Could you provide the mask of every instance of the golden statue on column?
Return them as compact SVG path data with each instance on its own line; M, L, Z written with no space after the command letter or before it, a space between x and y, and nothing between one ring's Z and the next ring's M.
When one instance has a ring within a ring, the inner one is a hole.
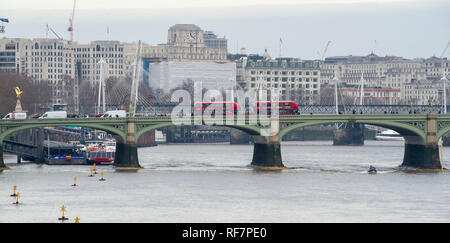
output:
M16 94L17 100L15 110L15 112L22 112L23 110L21 106L21 102L20 101L21 96L23 93L23 92L19 87L15 87L14 90Z

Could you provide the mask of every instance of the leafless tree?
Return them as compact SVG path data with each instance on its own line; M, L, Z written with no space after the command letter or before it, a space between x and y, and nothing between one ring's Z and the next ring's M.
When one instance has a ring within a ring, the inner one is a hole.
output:
M49 86L46 81L37 82L33 82L33 80L27 76L15 73L10 73L0 72L0 115L4 115L14 110L17 100L16 95L14 91L14 87L19 87L23 92L21 99L21 103L23 110L27 110L29 114L34 113L39 113L48 108L51 90Z
M319 97L320 97L320 104L323 105L335 105L335 90L333 87L329 86L322 86L321 89ZM339 105L352 105L354 100L353 98L347 95L342 94L342 93L339 89L338 92L338 101Z

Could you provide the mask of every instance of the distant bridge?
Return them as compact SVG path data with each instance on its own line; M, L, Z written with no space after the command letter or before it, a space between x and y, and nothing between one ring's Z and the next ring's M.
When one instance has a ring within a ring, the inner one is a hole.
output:
M20 157L30 158L33 159L37 159L39 156L38 150L38 146L33 145L9 140L4 140L2 144L3 151L6 152L16 154Z

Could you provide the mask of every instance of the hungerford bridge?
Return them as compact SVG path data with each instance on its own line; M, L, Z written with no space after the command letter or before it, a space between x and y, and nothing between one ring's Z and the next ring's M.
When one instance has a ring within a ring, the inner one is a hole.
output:
M344 114L324 115L308 114L285 116L280 116L276 119L266 117L255 123L256 116L248 116L222 117L222 122L213 117L203 117L191 116L181 125L194 125L203 124L219 126L224 126L241 130L254 137L254 147L251 165L258 167L272 167L283 168L280 142L284 136L295 129L321 124L334 124L338 123L353 124L364 124L373 125L394 130L401 134L405 140L404 158L401 166L419 168L441 168L438 142L441 137L450 130L450 115L432 114ZM19 131L32 128L59 126L76 126L97 129L107 132L115 136L117 143L116 154L114 163L116 167L123 167L140 168L137 142L139 138L152 130L171 126L180 125L168 116L154 117L102 118L44 119L6 120L0 120L0 168L6 168L3 158L3 142L11 135Z

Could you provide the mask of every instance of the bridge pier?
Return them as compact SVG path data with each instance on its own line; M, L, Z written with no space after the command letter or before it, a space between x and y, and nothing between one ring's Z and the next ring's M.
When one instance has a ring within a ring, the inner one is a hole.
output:
M136 129L135 125L134 118L127 118L127 128L126 139L125 143L122 141L116 141L116 151L114 165L118 167L141 168L138 158L138 153L137 148L138 150L137 140L135 134L135 129Z
M441 169L441 164L439 154L439 147L437 143L436 135L437 127L437 116L433 114L428 114L426 120L427 118L426 127L426 138L425 140L417 136L404 136L405 140L405 144L404 157L403 162L401 166L418 168L423 169Z
M254 135L256 136L253 136L254 140L254 146L253 157L251 165L253 166L260 167L285 168L284 164L282 163L281 150L281 145L278 139L278 136L273 136L266 138L266 137Z
M401 166L404 167L411 167L423 169L440 169L441 167L439 155L439 146L436 144L428 144L424 145L418 144L411 144L405 143L405 148L403 162Z
M116 145L116 151L114 165L117 167L126 167L139 168L141 167L139 163L137 149L138 147L136 143L132 144L127 143L123 143L117 142Z
M0 142L0 170L3 169L7 168L4 162L3 155L3 144L4 143Z

